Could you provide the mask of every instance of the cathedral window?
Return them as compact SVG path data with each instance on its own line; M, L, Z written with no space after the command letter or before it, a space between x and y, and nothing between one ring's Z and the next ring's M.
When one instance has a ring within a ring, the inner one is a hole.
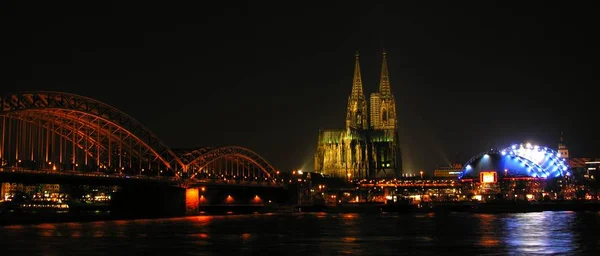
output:
M387 110L384 109L382 113L382 120L383 122L387 122L388 118L388 115Z

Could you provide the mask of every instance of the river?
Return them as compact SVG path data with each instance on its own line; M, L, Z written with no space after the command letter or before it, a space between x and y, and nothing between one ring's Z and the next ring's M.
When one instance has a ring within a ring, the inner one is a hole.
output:
M448 213L410 214L335 214L313 213L200 216L162 219L154 219L1 226L0 231L0 251L2 255L205 255L400 255L406 254L429 255L467 254L488 255L513 255L552 254L569 255L595 254L600 245L600 212L548 212L497 214Z

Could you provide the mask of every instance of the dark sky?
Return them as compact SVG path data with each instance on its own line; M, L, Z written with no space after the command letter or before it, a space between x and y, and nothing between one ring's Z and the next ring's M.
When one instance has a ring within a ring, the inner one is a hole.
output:
M108 103L136 118L172 147L239 145L252 149L283 170L298 168L312 169L318 128L343 128L347 98L351 90L354 52L360 51L364 88L367 95L377 90L382 48L387 50L391 85L396 98L405 171L413 173L455 160L458 153L461 162L486 149L527 141L556 147L560 131L564 131L573 156L600 156L597 100L599 46L597 12L592 6L576 6L536 4L512 6L491 2L486 5L465 5L424 2L422 6L393 4L360 4L347 1L337 3L281 2L286 5L246 4L223 1L222 6L194 0L187 4L164 1L160 3L121 1L86 1L64 4L59 1L43 1L34 5L25 1L1 1L0 93L30 90L53 90L80 94Z

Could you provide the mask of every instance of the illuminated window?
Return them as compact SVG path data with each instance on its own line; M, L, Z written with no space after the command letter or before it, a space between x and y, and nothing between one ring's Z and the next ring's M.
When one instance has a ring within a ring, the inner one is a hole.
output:
M480 182L483 183L495 183L497 179L496 178L496 172L481 172L480 175Z

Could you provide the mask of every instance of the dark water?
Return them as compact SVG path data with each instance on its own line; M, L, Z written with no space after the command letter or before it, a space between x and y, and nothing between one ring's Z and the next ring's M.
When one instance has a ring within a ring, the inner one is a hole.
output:
M315 213L206 216L166 219L26 225L0 227L0 255L164 255L337 255L344 254L367 255L398 255L407 254L430 255L466 254L471 255L529 255L533 254L582 255L597 255L596 249L600 247L600 212L539 212L533 213L498 214L472 214L462 213L438 214L323 214Z

